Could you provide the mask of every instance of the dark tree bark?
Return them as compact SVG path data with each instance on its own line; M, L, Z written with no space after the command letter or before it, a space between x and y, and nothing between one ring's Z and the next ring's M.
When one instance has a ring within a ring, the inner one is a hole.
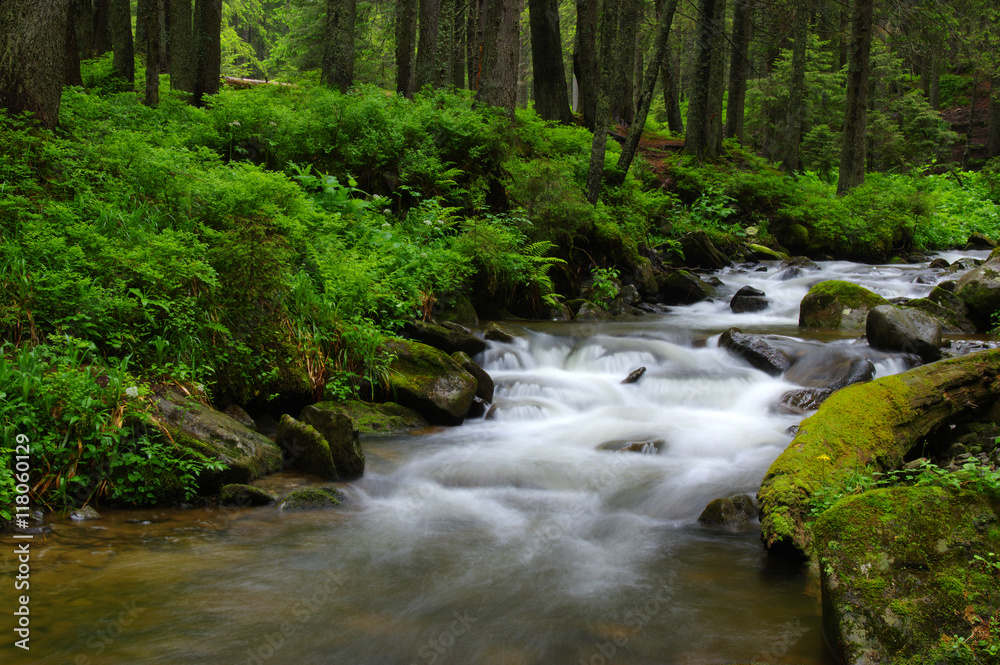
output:
M192 0L169 0L170 4L170 79L172 89L190 93L195 91L195 57L196 53L192 21Z
M596 205L600 196L603 176L608 126L611 120L611 88L614 84L613 78L615 70L614 51L621 10L622 0L604 0L601 19L599 60L600 68L597 91L597 104L587 184L587 199L591 204Z
M67 19L67 23L64 60L63 85L74 85L79 86L83 85L81 70L81 48L78 38L79 33L76 27L74 19L82 13L82 9L89 3L82 0L72 0Z
M709 85L709 104L706 133L708 142L706 149L706 156L713 157L722 154L722 148L724 124L723 115L724 109L726 49L729 43L725 35L726 15L726 0L716 0L712 21L714 31L711 54L711 75Z
M839 177L837 191L838 195L842 195L854 187L863 184L865 173L868 85L870 74L870 52L873 27L873 0L854 0L851 10L852 14L852 33L849 51L849 65L847 79L847 94Z
M451 57L452 78L450 85L457 89L463 89L466 84L466 42L467 38L466 25L466 17L471 3L470 0L456 0L454 23L454 38L451 47Z
M792 74L789 91L789 100L787 109L784 151L784 156L781 168L787 173L793 173L801 170L800 148L805 112L805 88L806 46L808 26L808 17L807 0L799 0L794 10L793 34L794 42L792 54Z
M158 0L159 10L157 16L161 36L160 41L160 52L159 57L161 73L169 71L169 54L168 50L169 30L169 23L168 19L169 13L169 4L170 0Z
M623 0L621 9L615 49L615 65L614 76L615 84L611 91L611 117L615 121L629 126L634 120L634 76L636 43L640 18L639 3L634 0Z
M679 63L674 62L668 48L667 60L662 65L662 83L668 127L671 133L681 136L684 132L683 116L680 104L680 92L678 82Z
M635 120L630 128L617 165L617 172L615 176L616 184L623 182L637 149L653 97L660 67L665 55L670 31L678 0L667 0L660 17L653 49L652 58L643 80L636 109Z
M585 127L593 132L595 128L598 74L596 57L597 13L599 0L576 0L577 23L573 57L573 66L579 92L579 106Z
M145 45L148 40L148 31L149 5L154 0L137 0L136 11L136 19L135 42L137 45L141 45L140 50L145 54Z
M929 88L928 95L928 102L933 109L940 110L940 84L941 64L942 58L938 55L934 55L931 60Z
M217 94L219 90L221 71L221 30L222 0L195 0L194 28L196 61L193 102L197 106L203 106L204 96Z
M456 5L457 0L440 0L440 9L432 86L442 88L452 85L454 75L454 68Z
M57 125L61 94L70 3L66 0L4 0L0 5L0 104L11 116L31 111L42 125L51 129Z
M436 62L441 8L441 0L420 0L419 35L415 66L416 86L418 90L428 85L435 85Z
M80 59L89 59L94 57L94 8L92 0L71 1L72 9L69 21L76 27L76 38L80 51Z
M144 102L147 106L154 107L158 106L159 100L160 44L161 38L158 14L163 0L151 0L148 5L147 10L149 14L146 19L147 27L146 57L145 96Z
M478 91L481 75L483 39L483 32L485 25L485 0L469 0L469 8L466 26L466 50L468 65L468 90Z
M395 52L396 68L396 91L408 98L412 98L414 90L414 58L417 30L417 0L396 0L396 13L395 28L396 48Z
M356 0L327 0L324 49L321 77L326 86L346 92L353 84L355 52L354 42L356 14Z
M977 93L979 86L979 71L974 69L972 82L971 99L969 107L969 115L966 132L965 142L961 165L962 170L967 170L970 163L973 140L973 135L976 122Z
M712 92L711 88L713 64L713 53L718 34L713 22L719 0L699 0L698 20L696 29L695 62L690 93L684 151L699 158L715 156L709 152L709 133L710 129L709 116L712 105Z
M486 8L482 64L482 76L476 99L477 105L485 105L503 108L512 116L517 102L518 85L518 70L520 51L519 29L521 2L517 0L487 0Z
M135 81L134 62L134 51L129 0L112 0L110 21L112 33L113 57L113 67L115 71L124 81L128 90L133 90Z
M564 66L557 0L528 0L531 37L535 108L542 119L557 121L566 124L571 124L573 120L569 102Z
M990 88L990 97L988 114L988 140L987 144L988 156L992 158L1000 156L1000 75L992 77Z
M745 102L749 67L749 47L751 39L752 19L754 8L754 0L734 0L733 25L733 40L729 73L727 111L725 129L725 136L742 142L744 137Z
M110 0L94 0L94 31L93 36L94 40L93 51L95 55L99 56L112 50L112 44L113 40L111 31L110 18Z

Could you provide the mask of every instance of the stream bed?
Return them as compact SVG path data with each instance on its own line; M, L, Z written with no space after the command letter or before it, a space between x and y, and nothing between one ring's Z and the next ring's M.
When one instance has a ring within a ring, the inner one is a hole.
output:
M794 357L863 356L872 360L880 377L907 369L908 358L871 350L853 334L798 330L798 304L811 285L828 278L851 280L886 297L922 297L945 275L924 265L876 266L831 262L794 273L776 265L719 272L728 295L747 284L765 291L772 305L759 313L732 314L727 297L625 321L602 323L511 323L518 337L510 344L494 343L478 359L498 384L493 417L412 435L363 441L368 463L364 478L339 485L350 499L344 510L279 515L271 509L104 510L97 521L51 520L52 534L33 542L31 577L31 650L4 663L366 664L682 664L756 662L831 665L836 661L823 643L818 582L803 570L767 559L757 527L733 530L703 526L696 520L709 500L739 493L754 495L769 465L792 439L789 430L804 417L774 408L783 393L798 386L754 369L718 346L718 335L732 325L761 336ZM287 471L257 482L277 494L316 481ZM8 545L2 558L5 588L12 588L16 563ZM634 385L620 381L639 366L647 371Z

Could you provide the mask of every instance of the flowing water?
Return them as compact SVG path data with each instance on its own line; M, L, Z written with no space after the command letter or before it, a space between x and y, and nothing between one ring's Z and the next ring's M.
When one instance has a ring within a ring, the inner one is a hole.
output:
M907 358L872 351L850 334L806 334L797 328L798 303L813 283L829 278L850 279L888 297L925 295L943 275L919 266L870 266L829 262L815 268L789 272L774 264L759 272L728 270L719 274L729 293L746 284L765 290L773 305L762 313L731 314L727 298L622 322L595 324L525 323L512 344L495 343L478 359L498 383L493 418L410 436L364 442L369 467L361 480L341 486L351 499L345 510L279 515L270 508L106 511L98 521L53 520L53 533L32 545L30 655L15 653L13 662L64 663L500 664L587 663L674 664L760 662L824 665L834 662L823 643L817 582L805 572L766 558L757 527L733 530L705 527L696 518L712 498L756 491L767 468L792 438L788 430L803 418L774 408L781 394L797 386L753 369L717 346L718 334L733 325L761 335L796 357L866 356L883 376L906 369ZM312 481L286 472L259 482L280 492ZM5 546L5 588L13 587L13 559ZM637 384L622 384L621 379L639 366L648 368Z

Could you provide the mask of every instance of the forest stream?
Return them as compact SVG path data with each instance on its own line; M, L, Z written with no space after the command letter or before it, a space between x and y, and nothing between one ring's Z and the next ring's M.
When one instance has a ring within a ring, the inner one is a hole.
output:
M102 510L100 519L78 522L54 517L50 535L33 545L31 580L32 650L19 662L44 664L233 664L252 663L374 665L443 664L677 664L757 662L826 665L836 662L823 643L818 582L804 571L766 557L757 525L737 531L701 525L697 518L709 500L739 493L754 495L767 468L793 437L789 432L803 417L775 408L781 394L798 386L754 369L718 346L719 334L732 326L759 335L792 356L868 356L882 377L908 368L906 357L872 350L853 334L799 330L798 304L811 285L825 279L851 280L885 297L923 297L943 275L922 265L877 266L830 262L802 270L731 268L718 274L730 295L745 284L764 290L772 306L758 313L732 314L726 297L618 323L509 323L518 336L509 344L495 342L477 359L498 384L492 417L406 436L363 441L368 465L363 479L339 485L350 499L343 510L280 514L271 509ZM319 481L287 472L259 480L257 484L276 493ZM16 561L5 547L4 574L12 578ZM647 370L637 383L620 382L639 366ZM986 251L944 254L949 260Z

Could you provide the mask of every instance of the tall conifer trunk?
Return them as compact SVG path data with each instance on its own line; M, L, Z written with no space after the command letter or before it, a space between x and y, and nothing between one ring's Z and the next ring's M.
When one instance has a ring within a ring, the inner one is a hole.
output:
M579 91L579 107L586 128L594 132L596 114L598 73L596 56L597 42L597 17L599 0L576 0L576 12L577 20L573 59L573 68Z
M221 69L221 24L222 0L195 0L194 31L196 60L193 103L198 106L204 105L204 95L213 95L219 92Z
M172 89L192 93L195 88L195 47L192 16L192 0L170 0L170 80Z
M801 170L800 149L804 118L805 92L806 47L808 24L808 5L806 0L798 0L794 12L793 30L792 75L789 91L789 99L786 117L785 146L782 168L787 174Z
M531 38L535 107L542 119L558 121L568 125L573 121L570 107L564 66L557 0L528 0Z
M730 62L725 132L725 136L742 142L744 133L745 102L749 67L749 47L751 39L752 21L755 0L735 0L733 16L733 42Z
M611 89L614 84L613 78L615 71L614 52L615 40L620 18L622 0L604 0L601 19L599 64L600 74L598 81L596 114L587 184L587 200L595 206L599 199L602 185L608 125L611 121Z
M356 0L327 0L327 6L325 29L324 51L322 65L322 80L328 87L337 88L345 93L353 83L354 73L355 48L354 44L356 13Z
M160 25L158 14L162 0L150 0L146 8L150 15L146 17L147 27L146 58L145 93L144 103L148 106L157 107L159 103L160 40L161 42Z
M414 90L414 56L416 44L417 26L417 0L396 0L396 16L395 31L396 45L395 50L396 72L396 91L408 98L412 98Z
M493 106L504 108L512 117L517 101L518 85L518 71L520 52L520 16L521 4L520 0L486 0L485 22L482 62L482 75L476 99L477 104Z
M132 25L129 0L112 0L110 21L111 25L113 53L113 67L115 71L124 81L128 90L133 90L135 82L134 61L134 47L132 33Z
M8 114L15 115L25 111L32 112L43 126L53 128L57 125L61 94L70 3L66 0L4 0L0 5L0 97L0 107L5 107Z
M868 84L870 75L870 52L873 27L873 0L854 0L851 10L852 33L849 49L849 66L847 80L847 94L840 166L837 193L841 195L864 182L865 173Z

